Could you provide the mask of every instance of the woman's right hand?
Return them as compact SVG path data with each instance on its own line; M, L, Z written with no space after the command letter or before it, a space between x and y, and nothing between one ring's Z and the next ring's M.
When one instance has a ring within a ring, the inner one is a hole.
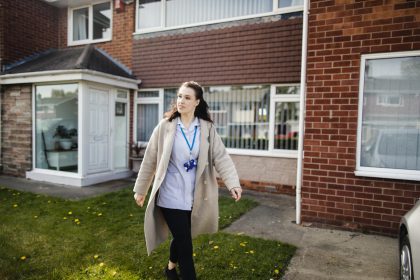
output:
M136 202L139 207L143 207L144 201L145 200L145 196L141 195L137 193L135 193L134 196L134 198Z

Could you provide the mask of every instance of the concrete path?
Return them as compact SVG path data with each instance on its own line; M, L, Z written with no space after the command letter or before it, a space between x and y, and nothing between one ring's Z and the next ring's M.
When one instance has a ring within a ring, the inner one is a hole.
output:
M277 240L297 246L298 250L293 258L283 279L292 280L317 280L332 279L355 280L398 279L398 243L396 238L342 231L301 226L294 223L295 217L295 198L290 196L261 194L251 193L247 191L244 196L253 198L258 201L260 205L244 215L224 231L232 233L243 233L247 235L269 239Z
M326 279L361 280L398 279L398 246L397 239L381 236L301 226L294 223L295 217L295 198L283 195L262 194L249 191L245 191L244 197L255 199L260 205L244 215L224 231L232 233L241 233L251 236L276 240L295 245L298 249L290 264L283 280L322 280ZM113 181L82 188L31 181L25 179L0 175L0 185L18 190L54 196L74 200L90 197L109 192L116 191L134 184L134 179Z

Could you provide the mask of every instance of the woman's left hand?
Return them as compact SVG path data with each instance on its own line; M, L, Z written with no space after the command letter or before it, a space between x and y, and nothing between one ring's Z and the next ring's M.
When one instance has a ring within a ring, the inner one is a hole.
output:
M241 198L242 189L238 187L234 188L230 190L232 198L236 200L234 201L239 201Z

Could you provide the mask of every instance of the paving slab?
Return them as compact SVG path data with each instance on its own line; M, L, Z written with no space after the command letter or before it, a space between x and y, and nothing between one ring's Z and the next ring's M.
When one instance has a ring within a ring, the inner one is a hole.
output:
M258 201L260 205L244 215L224 231L231 233L240 233L266 239L271 239L295 245L299 248L291 261L283 279L292 280L327 280L339 279L354 280L399 279L398 242L395 238L344 231L318 228L295 224L295 198L290 196L269 194L261 194L245 191L244 197L249 197Z

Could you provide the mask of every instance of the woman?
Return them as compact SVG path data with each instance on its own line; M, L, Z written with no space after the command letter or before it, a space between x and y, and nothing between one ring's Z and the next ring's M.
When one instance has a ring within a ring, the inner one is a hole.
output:
M215 233L218 228L218 186L213 165L236 201L240 200L242 191L236 170L216 130L210 117L207 104L203 98L203 89L198 83L191 81L182 84L178 90L176 103L154 130L148 144L143 161L134 188L136 204L142 207L154 174L155 178L145 214L144 227L147 251L149 255L160 243L168 238L168 228L173 238L171 242L169 261L165 271L166 279L179 279L175 268L178 263L182 279L187 280L196 279L193 257L192 237L202 233Z

